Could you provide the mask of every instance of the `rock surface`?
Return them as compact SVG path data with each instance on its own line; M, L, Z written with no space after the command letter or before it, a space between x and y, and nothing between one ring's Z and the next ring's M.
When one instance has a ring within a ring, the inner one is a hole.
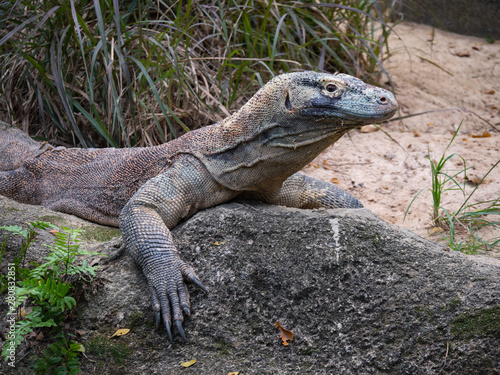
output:
M174 346L170 346L164 329L155 332L147 285L128 255L114 257L104 261L99 272L101 288L77 309L77 318L68 322L68 327L79 331L88 357L81 360L84 374L225 374L238 371L243 374L498 374L500 367L500 261L452 253L407 231L383 222L367 210L299 210L237 201L200 212L174 230L175 241L184 259L192 265L211 293L206 294L190 286L193 315L184 322L188 342L183 343L176 334ZM107 229L70 216L0 198L0 226L51 216L70 226ZM90 241L89 249L115 256L119 244L117 238L104 242ZM282 345L275 321L293 332L295 339L287 346ZM118 328L131 328L130 334L111 340L107 339ZM27 358L17 364L15 373L31 373ZM182 368L179 363L196 358L198 362L189 368ZM33 256L41 256L42 251L32 250Z

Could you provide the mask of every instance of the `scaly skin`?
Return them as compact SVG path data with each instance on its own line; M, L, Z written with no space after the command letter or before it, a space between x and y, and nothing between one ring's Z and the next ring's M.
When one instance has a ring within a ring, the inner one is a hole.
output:
M206 291L192 268L182 260L173 243L170 231L179 221L192 215L199 210L226 202L236 197L259 200L272 204L301 208L357 208L362 206L354 197L331 184L296 173L353 127L383 121L393 116L398 106L391 93L344 74L335 75L309 72L279 75L262 88L236 113L217 124L194 131L166 144L154 147L126 149L69 149L40 145L18 131L3 131L0 143L0 194L25 203L38 204L103 224L120 227L127 249L142 269L147 278L158 325L161 316L172 343L171 324L173 319L181 336L186 338L182 327L184 314L190 315L189 295L184 281L191 281Z

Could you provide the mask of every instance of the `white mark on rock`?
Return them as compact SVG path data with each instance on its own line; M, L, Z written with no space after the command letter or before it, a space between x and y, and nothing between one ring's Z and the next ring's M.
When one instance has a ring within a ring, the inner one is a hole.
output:
M334 218L336 219L329 219L330 224L332 228L333 234L333 238L335 242L335 247L336 259L338 265L339 263L340 253L339 234L339 224L338 219Z

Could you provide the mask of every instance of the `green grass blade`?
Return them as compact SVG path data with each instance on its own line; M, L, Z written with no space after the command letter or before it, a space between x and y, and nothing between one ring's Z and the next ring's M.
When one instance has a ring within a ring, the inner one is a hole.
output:
M176 133L171 123L170 122L168 114L170 114L176 121L180 125L187 131L189 131L189 129L177 116L170 108L163 103L152 79L143 64L137 58L130 56L129 57L140 69L143 75L147 81L162 111L170 129L174 137L176 137Z
M1 40L0 38L0 46L1 46L10 39L14 35L19 31L24 29L26 25L40 18L42 16L41 14L29 18L29 19L23 22L5 35Z
M467 198L462 204L458 210L457 212L461 212L463 209L467 204L467 203L473 195L484 180L497 166L500 162L500 160L498 160L488 171L482 178L471 193Z
M83 137L76 123L74 116L69 104L67 94L65 89L64 84L61 68L62 52L62 42L69 28L66 28L62 33L61 38L58 43L56 38L53 39L50 47L51 55L50 62L51 60L51 69L53 76L55 85L60 98L68 120L69 120L74 131L81 144L85 147L87 146L87 143ZM56 53L56 43L58 44L58 49Z
M96 120L92 114L87 111L76 101L71 98L71 104L76 108L84 115L86 119L112 147L119 147L114 141L106 128L102 122Z

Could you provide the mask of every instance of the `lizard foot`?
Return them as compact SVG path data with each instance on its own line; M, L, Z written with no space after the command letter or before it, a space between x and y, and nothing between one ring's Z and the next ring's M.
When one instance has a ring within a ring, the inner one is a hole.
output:
M185 281L190 281L206 292L206 288L201 282L191 266L179 259L168 259L163 256L159 255L151 259L147 263L144 268L144 272L147 276L149 286L151 294L152 304L155 315L156 327L158 330L162 319L164 323L170 343L173 343L172 328L172 316L178 332L182 339L187 340L182 325L185 315L190 316L190 301L189 294Z

